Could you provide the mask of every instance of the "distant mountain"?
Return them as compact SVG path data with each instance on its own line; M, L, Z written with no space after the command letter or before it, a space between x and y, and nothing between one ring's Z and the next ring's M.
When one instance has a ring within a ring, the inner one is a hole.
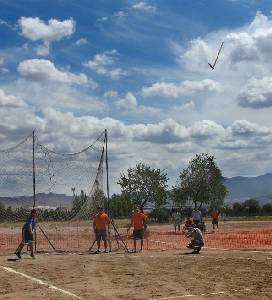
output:
M272 173L268 173L263 175L254 177L244 177L240 176L229 178L225 178L225 185L229 192L229 194L225 202L227 203L240 202L246 200L250 198L254 198L261 203L272 202Z
M73 199L73 198L74 197L63 194L47 193L49 194L43 193L40 193L36 194L36 206L40 206L61 207L71 207ZM0 197L0 203L2 203L7 207L9 206L14 207L32 207L33 205L33 196L20 196L16 197Z

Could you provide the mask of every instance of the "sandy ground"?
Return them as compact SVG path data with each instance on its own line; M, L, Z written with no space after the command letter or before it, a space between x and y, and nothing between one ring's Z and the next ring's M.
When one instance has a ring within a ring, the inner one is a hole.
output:
M38 254L36 259L32 260L28 255L24 255L23 260L11 261L12 256L0 256L0 299L24 300L29 299L45 299L49 300L66 299L87 299L100 300L109 299L113 300L118 299L164 299L233 299L272 299L272 251L231 251L203 249L199 255L187 255L189 250L169 251L146 251L134 254L130 253L126 254L122 252L105 254L76 254L56 255ZM78 297L69 296L58 290L50 288L46 285L42 285L20 275L9 272L2 267L7 267L43 281L56 287L72 293Z

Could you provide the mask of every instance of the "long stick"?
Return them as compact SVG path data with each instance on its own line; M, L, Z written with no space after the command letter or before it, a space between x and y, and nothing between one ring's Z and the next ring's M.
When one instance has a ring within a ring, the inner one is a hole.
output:
M35 171L35 130L33 130L32 137L32 160L33 180L33 208L35 208L36 204L36 188ZM34 245L35 253L37 250L37 237L36 228L34 231L34 238L35 242Z
M55 252L56 250L54 246L49 239L39 224L38 226L39 228L48 242L53 249Z
M109 180L108 163L108 148L107 146L108 142L107 129L105 129L105 139L106 161L106 175L107 193L107 212L109 217L111 218L110 215L111 215L110 211L110 207L109 202L110 202L109 191ZM110 235L109 224L108 226L108 233L109 247L110 253L112 250L111 239Z

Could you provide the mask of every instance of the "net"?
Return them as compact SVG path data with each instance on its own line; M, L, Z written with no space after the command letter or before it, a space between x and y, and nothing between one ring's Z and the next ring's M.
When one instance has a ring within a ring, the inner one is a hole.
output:
M1 190L5 197L1 201L4 205L0 206L0 212L1 222L16 222L16 229L8 230L7 235L12 234L19 243L20 238L21 222L25 221L30 209L34 206L39 210L39 229L37 233L36 248L40 251L58 250L63 251L83 251L88 249L94 239L94 234L92 228L92 220L99 207L106 207L107 203L104 189L105 185L105 135L103 131L92 144L78 152L70 153L63 153L50 149L42 143L37 135L30 135L17 145L0 151L0 178ZM111 229L109 233L109 241L118 246L119 242L115 229ZM9 242L13 236L8 236Z

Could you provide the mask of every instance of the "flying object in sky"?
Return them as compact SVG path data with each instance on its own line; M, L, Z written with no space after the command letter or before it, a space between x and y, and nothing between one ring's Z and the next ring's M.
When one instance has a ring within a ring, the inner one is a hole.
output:
M216 64L219 57L219 55L222 49L224 42L222 42L219 50L216 58L213 64L213 65L209 63L208 64L213 71L214 69Z

